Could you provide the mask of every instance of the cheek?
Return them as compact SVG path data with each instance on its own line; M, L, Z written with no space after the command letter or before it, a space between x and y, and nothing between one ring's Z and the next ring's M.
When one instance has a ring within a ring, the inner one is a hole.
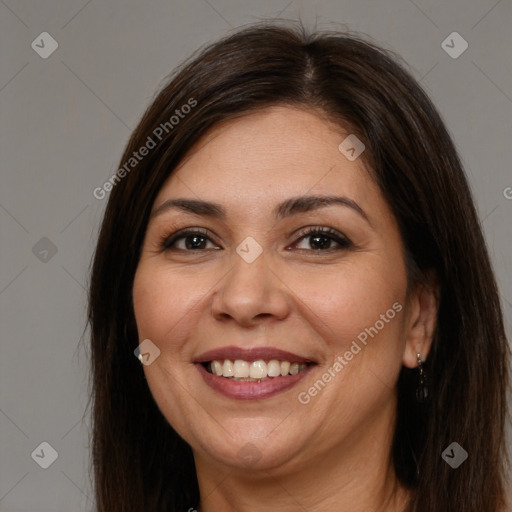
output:
M180 279L176 272L172 273L158 265L142 261L136 272L133 289L133 303L139 339L150 339L160 350L160 355L153 364L143 367L147 383L158 407L171 425L183 436L189 431L181 412L190 408L188 393L183 393L185 378L180 373L183 369L181 363L187 359L187 354L190 350L186 342L196 323L194 307L205 292L198 287L186 286L188 280Z
M361 348L366 348L365 341L377 339L383 342L373 346L383 352L388 352L390 356L396 356L396 352L389 350L391 342L399 351L402 320L402 314L405 297L406 283L405 269L385 270L379 265L347 265L332 271L316 274L315 279L299 280L295 275L293 288L297 296L310 312L311 321L316 323L317 330L332 352L339 354L349 350L353 341L359 339Z
M372 269L368 267L349 268L343 271L337 272L316 281L302 284L300 297L314 314L309 318L315 318L316 331L321 333L322 339L329 351L329 357L323 369L325 374L335 375L331 383L322 393L327 405L338 411L331 420L353 425L390 400L401 368L404 345L402 334L406 284L405 274L395 273L386 279L381 269Z
M140 339L149 338L156 342L168 339L171 331L187 317L193 309L195 303L200 300L201 290L198 286L185 286L176 275L142 263L136 272L133 289L133 301L136 321Z

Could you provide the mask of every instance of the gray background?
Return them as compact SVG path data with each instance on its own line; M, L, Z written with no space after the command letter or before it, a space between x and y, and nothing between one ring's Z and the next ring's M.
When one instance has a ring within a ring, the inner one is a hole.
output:
M128 136L165 76L195 49L244 24L278 16L329 29L345 28L369 34L376 42L401 54L440 110L462 156L474 193L500 285L509 338L512 330L511 234L512 188L510 129L512 117L511 34L512 5L510 0L433 1L421 0L270 1L200 0L179 1L94 0L6 0L0 2L1 66L0 83L2 184L0 202L2 261L0 271L0 304L2 315L0 430L0 511L91 511L94 507L88 469L89 417L84 412L87 402L88 356L85 344L79 345L85 322L86 291L88 267L106 200L95 199L91 193L115 171ZM30 455L45 440L58 451L58 459L47 469L40 468ZM58 50L43 60L30 45L45 30L58 42ZM470 44L467 50L455 60L440 45L455 30ZM52 256L51 247L46 236L58 251Z

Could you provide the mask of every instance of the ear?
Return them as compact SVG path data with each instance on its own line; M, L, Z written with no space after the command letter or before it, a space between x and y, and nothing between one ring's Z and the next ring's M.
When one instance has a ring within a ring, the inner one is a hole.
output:
M437 277L434 272L429 272L425 282L418 283L415 288L410 294L406 310L405 331L405 348L403 356L403 365L409 368L415 368L418 366L417 359L417 354L420 354L422 362L426 360L430 350L436 328L440 296L440 290Z

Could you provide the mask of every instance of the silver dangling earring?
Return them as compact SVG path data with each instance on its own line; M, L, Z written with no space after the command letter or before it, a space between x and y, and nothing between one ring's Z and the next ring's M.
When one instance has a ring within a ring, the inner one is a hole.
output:
M424 403L428 400L429 396L429 391L427 383L427 376L425 371L423 367L423 362L419 353L417 353L417 360L419 372L419 381L418 386L416 390L416 398L419 403Z

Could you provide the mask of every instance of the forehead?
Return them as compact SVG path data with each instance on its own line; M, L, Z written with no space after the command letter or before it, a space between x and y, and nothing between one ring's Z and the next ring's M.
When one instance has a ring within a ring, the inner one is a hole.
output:
M313 111L283 106L275 106L218 124L199 140L163 186L154 205L171 197L187 197L255 208L282 201L290 197L313 193L338 193L349 196L361 203L375 202L380 194L365 167L362 158L351 161L339 151L339 146L351 133Z

